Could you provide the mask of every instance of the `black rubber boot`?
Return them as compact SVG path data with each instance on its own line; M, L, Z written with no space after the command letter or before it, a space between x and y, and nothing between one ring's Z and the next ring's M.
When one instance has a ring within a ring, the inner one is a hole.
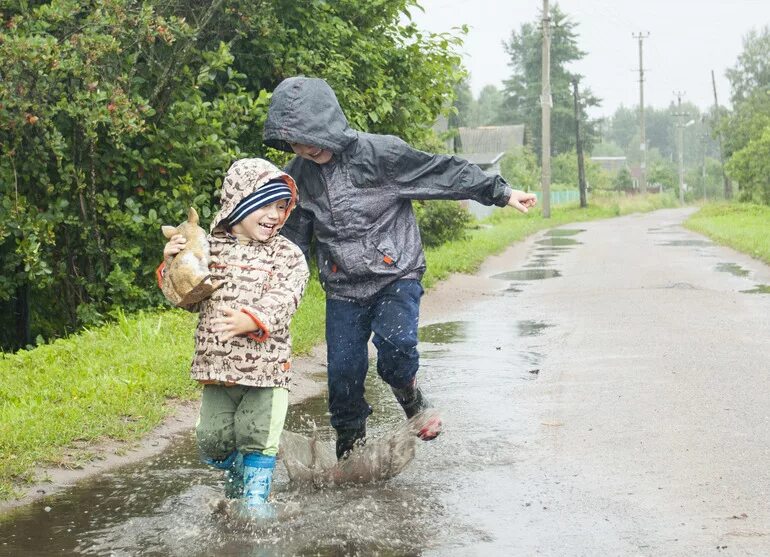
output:
M366 442L366 428L365 425L360 428L344 428L336 429L337 434L336 447L336 455L338 460L340 460L348 457L351 451L356 447L364 446Z
M411 418L417 414L432 406L424 396L421 390L413 383L406 387L398 389L391 387L392 390L403 409L407 418Z
M398 389L391 387L392 390L403 409L408 419L424 411L433 407L416 384L416 382L412 382L412 384L404 388ZM442 432L442 423L440 415L436 414L429 417L427 421L420 428L416 435L422 440L428 441L436 438Z

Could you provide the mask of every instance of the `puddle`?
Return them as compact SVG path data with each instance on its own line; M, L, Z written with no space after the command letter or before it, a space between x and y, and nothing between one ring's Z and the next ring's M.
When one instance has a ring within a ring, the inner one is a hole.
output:
M770 285L760 284L762 285L756 285L754 289L745 290L739 291L743 293L754 294L770 294Z
M528 320L517 321L518 332L519 330L519 336L537 336L543 333L544 329L551 327L552 325L544 322Z
M277 508L295 507L301 510L272 524L244 525L230 522L211 512L223 489L221 474L199 463L195 434L191 431L175 439L161 456L140 464L127 466L82 483L72 489L19 510L0 525L0 555L143 555L201 557L211 555L304 555L379 554L386 552L413 554L431 542L434 525L414 523L412 513L424 514L442 525L442 507L425 487L417 484L406 489L393 483L381 483L342 489L318 489L290 484L282 464L276 467L273 495ZM286 424L288 430L308 435L313 432L331 448L334 437L326 412L327 402L325 394L291 407ZM367 399L375 411L368 423L369 435L376 436L402 421L403 415L389 389L378 379L376 370L371 369L367 381Z
M560 277L561 274L558 270L538 268L539 269L531 269L512 271L497 274L490 277L491 278L503 280L541 280L543 279Z
M572 236L585 231L585 229L551 229L544 234L547 236L561 237L568 236Z
M670 283L662 288L668 289L691 290L699 290L700 288L692 284L685 282L679 282L675 283Z
M690 246L693 247L706 247L713 246L713 243L705 240L670 240L672 241L664 242L657 245L663 246L686 247Z
M522 266L525 268L532 269L541 269L546 268L554 262L553 258L535 258L530 262Z
M555 260L558 254L549 251L545 252L533 253L528 261L528 265L540 263L539 267L544 267Z
M572 238L562 237L552 237L539 240L538 239L535 243L542 246L557 247L562 247L578 245L583 243Z
M735 276L741 277L745 277L749 275L750 271L743 268L739 265L734 263L720 263L715 266L717 271L729 273Z
M527 341L513 339L540 335L550 324L532 320L511 321L513 302L503 303L498 298L473 307L473 319L426 325L419 331L421 342L441 344L441 351L421 350L420 385L442 414L446 431L436 442L418 443L416 457L400 475L386 482L340 488L320 488L290 484L282 462L276 467L273 496L280 509L292 505L298 510L271 524L242 526L211 512L223 489L222 474L200 464L192 423L188 432L175 438L161 455L78 483L75 487L11 512L0 525L0 555L112 555L116 556L301 555L378 555L466 554L492 539L503 547L512 545L518 535L510 530L510 517L520 514L520 487L510 480L511 467L517 462L518 446L534 435L537 425L526 419L526 410L514 403L518 391L537 378L543 355L527 346ZM405 419L388 386L379 380L374 364L365 383L366 397L374 412L367 423L369 435L376 438ZM327 413L326 394L290 407L286 430L317 437L331 447L334 437ZM457 474L457 462L463 462L463 474Z
M453 322L443 322L419 327L418 332L418 337L420 342L435 344L445 344L455 342L465 338L464 329L468 323L461 321L455 321Z

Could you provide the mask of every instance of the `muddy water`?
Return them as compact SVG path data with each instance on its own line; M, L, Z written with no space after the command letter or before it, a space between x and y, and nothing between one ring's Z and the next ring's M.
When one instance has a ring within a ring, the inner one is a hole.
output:
M508 521L528 505L514 486L517 450L533 433L523 410L516 405L517 392L536 381L543 348L538 337L551 323L516 320L516 294L527 287L527 282L511 285L507 280L530 280L559 275L520 269L500 278L499 295L457 312L456 321L426 325L420 329L421 369L419 380L433 404L441 409L446 431L435 441L418 444L416 458L400 476L383 483L362 486L319 488L289 484L284 467L278 464L273 494L279 509L294 509L274 523L246 526L229 522L211 511L222 490L221 476L199 463L193 432L178 437L162 455L147 462L118 469L17 511L0 524L0 555L217 555L455 555L496 553L514 548L521 533L510 530ZM391 393L371 370L366 395L375 412L367 424L371 436L382 434L404 418ZM291 408L287 428L308 435L313 429L331 444L333 437L326 412L326 399L323 395Z

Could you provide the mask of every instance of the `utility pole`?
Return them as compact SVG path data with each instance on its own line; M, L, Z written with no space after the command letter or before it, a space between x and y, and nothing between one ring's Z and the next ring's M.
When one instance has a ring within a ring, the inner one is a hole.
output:
M681 107L682 97L685 93L681 91L675 91L674 93L678 100L678 111L674 114L678 119L678 149L679 183L679 200L681 205L684 205L684 176L683 153L683 146L684 124L683 119L685 115L682 111Z
M586 186L584 160L580 130L580 112L578 92L578 80L576 77L572 82L573 85L576 139L576 145L578 168L578 175L580 199L580 207L583 208L587 207L586 192Z
M732 186L724 171L724 157L721 132L717 132L717 137L720 156L721 169L724 187L724 195L725 199L732 199ZM715 124L719 114L719 106L717 96L717 92L714 73L712 69L711 73L713 90L714 96L714 114Z
M551 145L550 131L550 111L552 104L550 81L550 23L549 0L543 0L542 39L542 70L541 77L542 81L541 100L542 115L541 120L541 134L542 187L543 203L542 214L544 218L550 218Z
M701 132L702 154L702 176L701 176L703 184L703 200L706 201L707 199L707 176L706 157L707 147L708 135L705 130L705 126L704 125ZM702 126L705 122L705 114L701 119Z
M640 108L640 150L641 154L640 183L640 190L644 193L647 188L647 157L644 106L644 78L643 55L643 40L649 36L649 33L639 33L631 35L638 40L639 56L639 86Z

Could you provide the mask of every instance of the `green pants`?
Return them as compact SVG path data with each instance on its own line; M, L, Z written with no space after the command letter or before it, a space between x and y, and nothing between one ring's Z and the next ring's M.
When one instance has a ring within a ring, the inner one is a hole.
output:
M268 456L274 456L278 453L279 442L288 407L288 390L284 388L210 385L204 385L199 418L195 428L199 446L204 456L222 461L236 449L243 453L259 452Z

